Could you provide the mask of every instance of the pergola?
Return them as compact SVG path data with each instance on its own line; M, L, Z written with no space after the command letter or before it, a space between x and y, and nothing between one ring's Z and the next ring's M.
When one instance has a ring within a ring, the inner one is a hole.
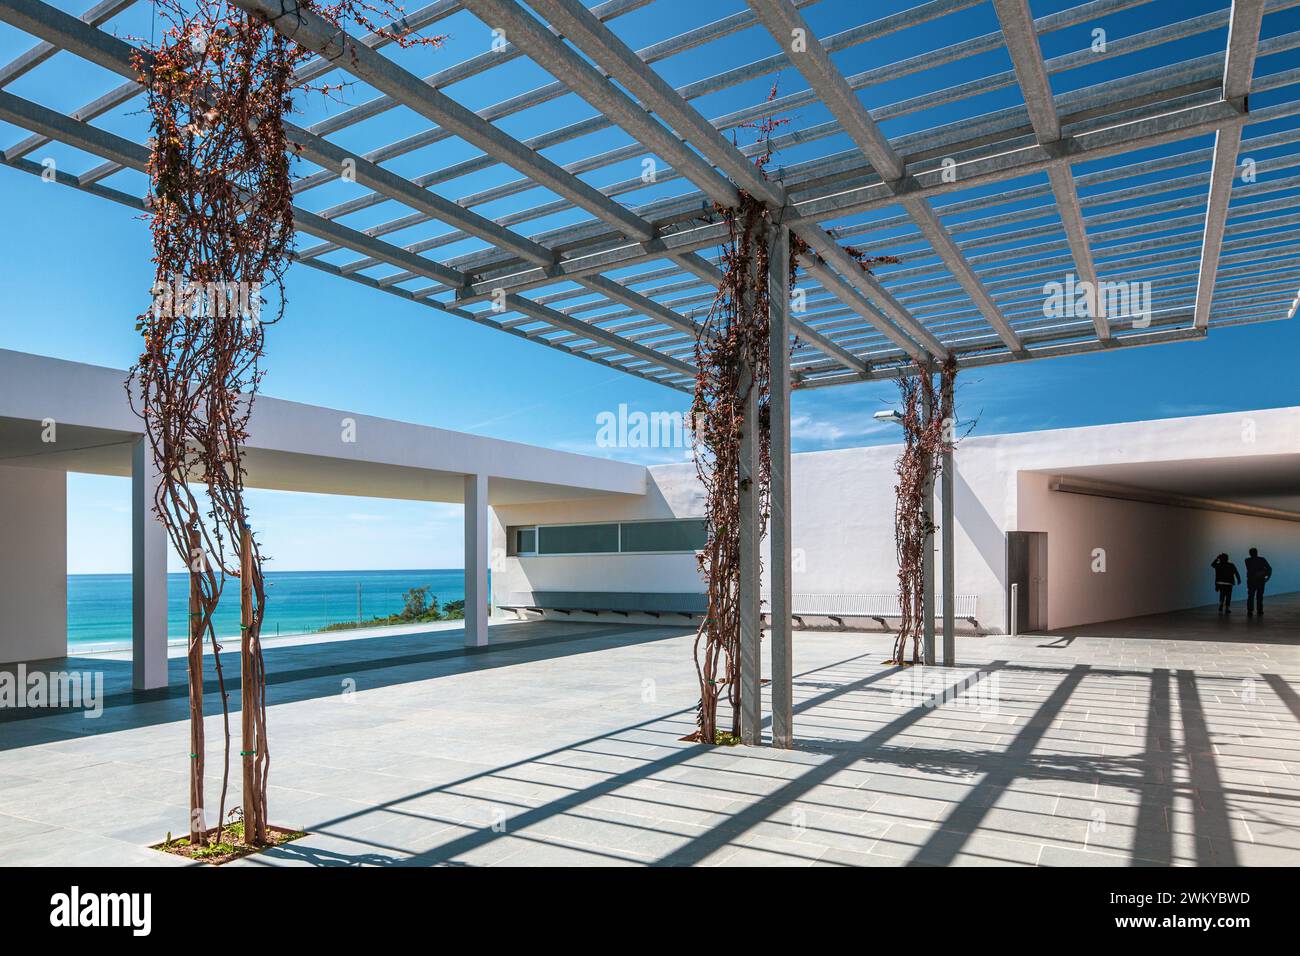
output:
M1027 0L935 0L870 19L872 4L827 0L733 0L729 14L671 36L669 26L703 16L674 0L528 0L439 0L405 15L407 26L437 31L439 22L467 10L482 25L485 51L423 77L407 67L412 58L382 37L343 35L295 0L234 0L319 57L299 71L300 84L346 74L348 108L288 132L306 169L296 185L299 263L677 390L693 390L697 317L709 307L720 275L714 252L727 233L717 207L735 207L743 190L773 212L773 319L771 571L773 741L791 743L789 391L907 375L954 358L959 368L1203 338L1211 327L1290 317L1299 300L1297 126L1300 30L1287 31L1287 14L1300 0L1245 0L1181 20L1178 4L1095 0L1033 18ZM101 0L78 18L39 0L0 0L0 20L32 36L34 46L0 69L0 119L28 132L0 153L4 164L141 210L149 148L108 128L140 104L130 43L100 28L137 0ZM62 50L117 75L72 112L57 111L4 89L30 73L66 68ZM748 665L760 647L757 503L745 511L742 648ZM1086 309L1045 310L1047 289L1067 278L1150 297L1139 314L1103 292ZM570 104L567 123L521 140L505 131L516 115ZM775 116L771 145L798 160L757 169L752 160L767 147L735 133ZM429 147L455 143L468 157L416 176L396 172ZM446 90L474 76L502 93L487 107L470 109ZM745 738L759 737L758 667L744 666ZM775 92L715 116L710 104L780 75ZM806 244L793 308L782 272L791 233ZM951 546L945 541L944 663L953 663ZM662 39L636 50L620 37L620 19L646 26L654 15ZM39 161L51 141L88 155L79 173ZM397 109L410 130L397 141L373 140L373 119ZM527 60L553 79L519 87L509 63ZM905 260L867 273L847 248ZM1142 12L1142 24L1121 35L1096 35L1130 10ZM878 93L903 77L923 93L890 103ZM341 180L352 184L349 198L328 206L316 199ZM1083 49L1045 56L1070 27ZM951 487L945 479L943 531L951 535ZM925 659L934 663L933 614L928 614ZM475 211L516 197L507 214ZM852 70L868 44L875 58L866 69ZM570 145L589 136L602 146L594 152Z

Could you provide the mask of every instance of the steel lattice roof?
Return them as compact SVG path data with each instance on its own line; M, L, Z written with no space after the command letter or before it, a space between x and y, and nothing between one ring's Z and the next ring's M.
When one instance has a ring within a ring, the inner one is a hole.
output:
M884 378L951 355L964 367L1202 337L1209 328L1290 317L1300 284L1300 177L1299 0L1238 0L1230 4L1094 0L1034 17L1026 0L936 0L905 8L846 0L610 0L589 8L578 0L440 0L406 14L408 24L436 32L451 20L483 31L484 51L455 63L370 36L343 37L294 0L236 0L321 56L299 71L303 84L347 76L343 106L295 118L289 136L300 151L297 260L305 265L678 389L694 384L694 326L713 298L723 227L715 210L745 191L766 202L813 251L801 268L792 367L798 388ZM142 210L147 189L143 101L130 64L132 25L147 33L148 3L102 0L78 16L37 0L0 0L0 21L22 34L21 52L0 70L0 159L6 165ZM1088 282L1150 284L1150 309L1140 314L1055 314L1043 308L1048 289L1069 276ZM778 117L768 179L756 172L754 123ZM903 258L866 275L844 249ZM623 35L661 37L635 50Z

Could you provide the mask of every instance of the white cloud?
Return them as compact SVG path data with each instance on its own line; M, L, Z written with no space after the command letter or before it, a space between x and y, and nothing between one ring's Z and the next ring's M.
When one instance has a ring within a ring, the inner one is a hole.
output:
M792 441L796 446L812 444L832 447L855 444L865 437L882 433L895 426L877 422L873 419L860 413L855 413L840 417L803 415L793 416L791 420Z

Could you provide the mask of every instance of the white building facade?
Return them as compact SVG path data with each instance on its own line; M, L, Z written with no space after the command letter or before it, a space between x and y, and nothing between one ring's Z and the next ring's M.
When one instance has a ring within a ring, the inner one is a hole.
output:
M954 454L955 594L974 599L975 627L982 632L1004 632L1010 627L1009 585L1019 584L1019 629L1052 629L1205 605L1215 601L1210 561L1227 551L1240 568L1250 546L1267 556L1276 571L1268 590L1273 594L1300 589L1300 407L963 439ZM650 467L647 495L498 507L493 521L494 599L500 605L540 592L628 592L657 594L702 591L694 550L648 551L617 546L630 526L673 519L687 525L704 514L702 490L691 462ZM792 463L793 591L805 595L892 595L897 589L893 526L896 445L795 454ZM672 541L667 526L633 538Z

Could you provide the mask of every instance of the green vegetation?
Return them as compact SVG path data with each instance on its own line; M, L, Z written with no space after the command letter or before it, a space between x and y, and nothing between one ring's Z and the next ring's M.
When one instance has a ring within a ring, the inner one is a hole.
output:
M319 632L343 631L365 627L374 627L464 619L464 599L451 601L440 608L437 597L429 594L430 586L411 588L403 593L404 607L399 613L373 618L367 621L349 621L332 623L320 628Z
M169 831L165 841L154 848L161 851L219 865L242 856L294 841L307 835L305 831L288 831L269 828L269 843L264 847L249 847L243 844L244 825L241 808L233 808L228 815L229 821L222 826L215 842L193 847L188 837L174 838Z

